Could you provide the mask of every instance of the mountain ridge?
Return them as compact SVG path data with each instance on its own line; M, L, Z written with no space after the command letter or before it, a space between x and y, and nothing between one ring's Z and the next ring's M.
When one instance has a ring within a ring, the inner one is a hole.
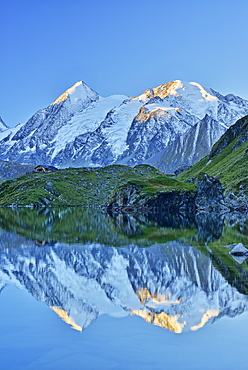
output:
M146 91L137 97L130 98L124 95L114 95L104 98L99 95L81 80L68 89L47 107L38 111L24 124L17 126L13 129L6 129L0 133L0 159L14 161L24 164L37 164L44 163L63 168L70 166L76 167L87 166L95 167L116 164L132 165L146 163L154 165L153 156L164 150L202 120L207 115L221 126L221 131L225 130L237 120L248 113L248 101L230 94L224 96L195 82L184 82L179 79ZM218 135L209 135L211 147L219 137Z

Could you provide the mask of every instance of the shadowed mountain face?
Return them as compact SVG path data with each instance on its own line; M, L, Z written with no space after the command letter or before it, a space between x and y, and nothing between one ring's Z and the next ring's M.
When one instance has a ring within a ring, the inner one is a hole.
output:
M0 132L1 132L5 130L9 128L8 127L2 119L0 116Z
M213 145L221 136L226 130L226 128L218 123L216 120L206 115L203 119L190 129L182 135L177 137L165 150L161 158L155 166L163 172L168 173L173 173L179 168L183 166L190 166L198 161L208 154L211 150Z

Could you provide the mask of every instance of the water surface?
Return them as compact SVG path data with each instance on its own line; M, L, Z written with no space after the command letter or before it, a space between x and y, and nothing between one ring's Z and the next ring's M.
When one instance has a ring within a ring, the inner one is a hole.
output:
M0 213L0 269L1 361L3 368L14 369L162 369L166 367L178 369L233 369L234 365L245 369L248 358L246 349L248 342L246 332L248 320L248 265L246 260L235 260L223 246L240 241L248 248L247 219L245 215L234 215L200 214L196 217L164 214L110 214L94 208L62 208L31 210L26 208L15 210L1 208Z

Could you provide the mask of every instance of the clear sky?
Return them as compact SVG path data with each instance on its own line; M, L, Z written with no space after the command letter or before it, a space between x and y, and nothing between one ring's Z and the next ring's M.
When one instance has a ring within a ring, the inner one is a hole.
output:
M223 94L231 92L248 99L248 27L247 23L248 11L248 0L111 0L0 0L1 25L0 30L0 84L0 114L7 125L12 126L25 122L39 109L45 107L77 81L82 80L101 95L124 94L131 96L139 95L145 90L176 79L195 81L207 87L211 87Z

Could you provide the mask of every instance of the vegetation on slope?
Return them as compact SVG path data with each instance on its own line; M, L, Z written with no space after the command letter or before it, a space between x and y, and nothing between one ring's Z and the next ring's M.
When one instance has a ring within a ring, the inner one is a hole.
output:
M204 158L189 169L179 174L178 179L183 180L188 180L192 178L200 178L204 172L211 176L215 176L219 178L225 190L225 195L233 191L237 195L242 193L247 196L248 192L248 115L239 120L227 130L225 134L214 145L209 155ZM241 263L237 262L230 253L230 249L223 247L234 243L241 242L248 249L248 221L239 222L239 214L234 215L235 225L231 227L225 223L220 237L210 242L206 246L204 240L192 240L192 244L202 252L210 257L215 267L219 270L229 283L237 288L242 294L248 294L248 258Z
M32 173L24 175L16 179L7 181L0 185L0 206L7 206L11 205L16 206L58 206L81 205L106 205L111 194L117 186L125 184L129 181L135 181L143 185L145 189L154 194L158 192L171 190L177 187L181 189L187 189L189 185L169 178L153 167L148 165L139 165L132 168L127 166L116 165L99 168L71 168L58 170L46 173ZM149 187L145 187L148 183Z
M134 179L129 182L132 183L136 185L141 187L141 194L147 194L152 195L155 193L177 191L191 191L195 192L196 189L194 184L190 183L187 183L168 176L158 176L160 177L148 178L147 181L146 181L138 179Z

